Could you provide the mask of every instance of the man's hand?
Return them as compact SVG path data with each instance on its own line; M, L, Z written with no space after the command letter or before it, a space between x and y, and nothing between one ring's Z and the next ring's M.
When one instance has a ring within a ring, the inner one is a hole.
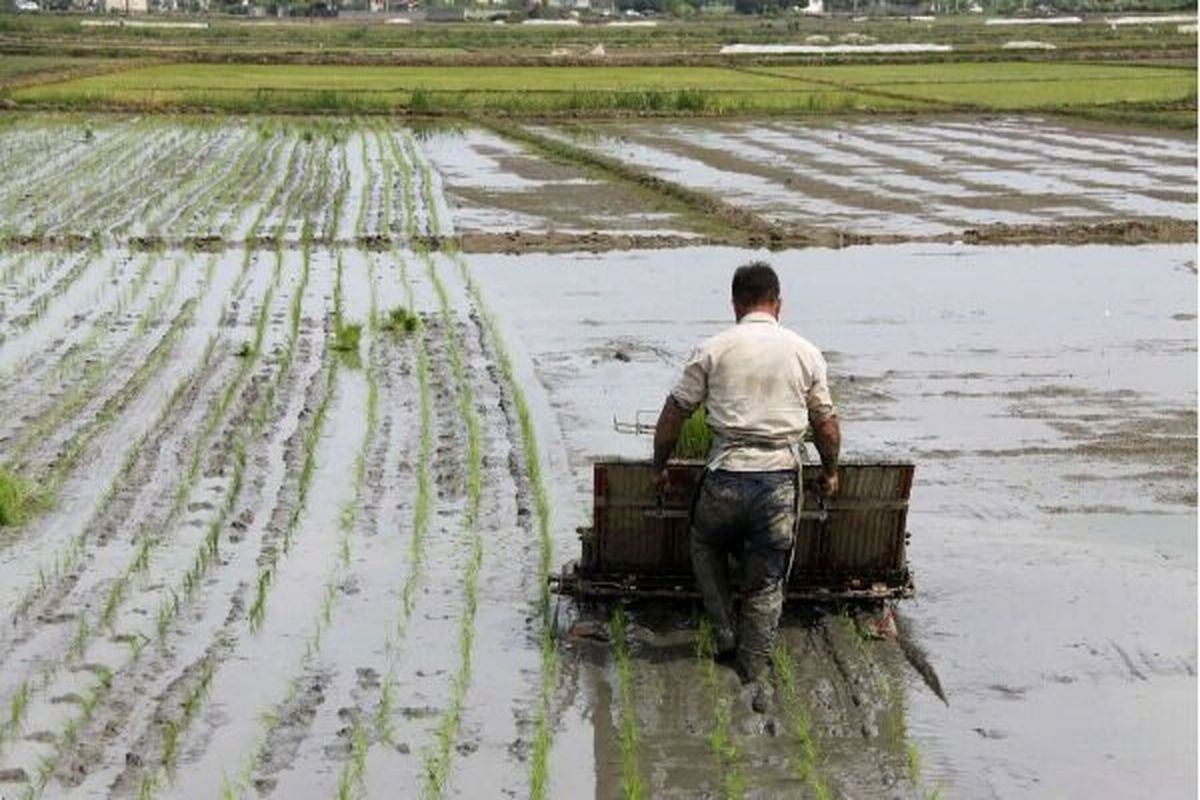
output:
M838 493L839 487L839 480L836 468L831 472L823 470L817 480L817 489L819 494L824 498L832 498Z
M655 490L661 493L665 493L668 489L670 484L669 475L669 471L665 468L660 471L655 471L652 475L650 480L651 484Z

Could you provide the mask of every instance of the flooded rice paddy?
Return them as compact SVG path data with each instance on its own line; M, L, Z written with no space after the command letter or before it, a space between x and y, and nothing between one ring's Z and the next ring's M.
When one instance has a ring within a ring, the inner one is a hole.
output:
M114 116L85 120L19 116L1 130L0 462L52 493L53 504L25 527L0 529L0 797L621 797L1069 797L1190 794L1196 780L1196 268L1194 244L979 247L952 241L767 252L699 243L712 232L693 207L482 129L417 131L382 123L247 120L200 124ZM874 616L848 608L794 609L785 622L776 713L752 714L732 673L698 656L695 610L634 606L614 629L608 612L544 600L545 574L577 555L575 527L588 523L592 458L649 455L648 440L615 432L612 422L658 406L692 345L728 323L727 280L735 264L768 257L784 280L784 320L826 350L849 457L909 458L918 465L909 522L917 597L898 606L901 641L864 636ZM787 224L922 235L986 224L1064 224L1195 216L1196 151L1187 141L1006 119L803 126L788 122L640 124L589 131L539 129ZM524 232L661 236L655 247L566 253L458 251L454 236ZM914 647L940 679L944 703L914 667Z

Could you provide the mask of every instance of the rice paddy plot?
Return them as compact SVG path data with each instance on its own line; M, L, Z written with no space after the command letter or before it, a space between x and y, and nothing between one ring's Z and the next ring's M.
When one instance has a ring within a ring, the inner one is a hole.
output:
M576 552L590 497L589 459L600 452L645 457L649 442L614 434L610 420L661 404L661 388L693 342L726 320L728 268L762 252L713 246L742 220L770 230L812 225L919 237L997 220L1062 226L1180 217L1194 202L1195 147L1181 139L1007 118L805 124L793 119L522 126L412 128L387 119L16 114L0 127L0 402L15 410L0 423L0 794L35 797L464 795L492 780L520 796L773 795L803 784L815 796L897 790L986 792L973 775L1007 775L1026 758L1048 782L1073 778L1039 752L991 681L1034 687L1050 673L1095 679L1055 683L1050 700L1123 713L1130 693L1088 694L1137 670L1157 703L1195 666L1175 621L1132 634L1139 610L1107 608L1123 639L1055 659L977 667L976 645L925 636L929 650L953 657L945 688L978 701L945 710L890 655L835 619L791 620L776 659L783 716L771 737L685 612L605 609L599 622L613 642L565 634L574 618L551 597L545 579ZM1005 558L956 560L918 538L922 561L948 596L975 582L1011 582L989 574L1031 546L1081 568L1070 588L1101 604L1113 581L1131 581L1154 608L1168 607L1187 580L1151 581L1139 555L1092 557L1136 518L1147 565L1194 563L1194 414L1186 362L1195 349L1186 246L995 249L920 240L903 246L774 252L790 309L826 347L853 445L916 454L930 479L913 517L935 542L1006 548ZM1036 650L1057 653L1073 606L1053 568L1024 567L1016 596L1054 599ZM1021 760L943 734L983 726L972 707L999 717ZM918 635L962 611L934 594L912 614ZM996 486L1024 486L1033 462L1046 486L1007 506ZM1174 788L1139 744L1131 775ZM587 91L622 92L627 74L612 69ZM1006 615L973 605L964 624L985 628ZM1144 377L1136 398L1113 383L1132 371ZM667 70L655 91L692 91ZM1082 744L1069 763L1107 764ZM1004 649L1022 632L989 627ZM446 75L447 91L462 92L463 75ZM698 420L690 454L707 446Z

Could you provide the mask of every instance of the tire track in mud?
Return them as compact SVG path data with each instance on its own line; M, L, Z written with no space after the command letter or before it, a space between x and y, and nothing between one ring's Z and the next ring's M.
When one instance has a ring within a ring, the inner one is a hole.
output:
M384 413L366 454L367 489L354 525L356 558L320 648L302 674L305 682L321 691L299 692L294 703L272 712L279 723L270 733L253 783L258 786L270 785L274 794L285 797L302 794L350 797L362 795L366 784L369 751L377 745L395 745L391 719L397 702L404 698L397 677L398 664L424 563L425 536L429 522L433 479L429 464L433 448L433 410L424 330L386 332L373 325L371 355L379 385L379 404ZM377 275L373 260L368 256L368 269L373 286ZM404 518L411 509L411 522L404 536ZM403 581L396 580L406 562L408 567ZM370 318L377 318L374 299Z
M486 370L504 417L500 425L489 425L488 430L504 427L506 435L508 469L516 505L514 525L527 539L537 527L536 548L538 553L535 610L529 618L528 632L538 642L539 666L514 664L521 673L539 672L534 698L520 703L527 709L513 708L517 735L509 747L513 754L529 760L529 797L543 798L549 787L548 760L552 742L551 700L558 680L556 647L552 633L548 579L551 564L550 509L540 467L540 457L534 427L523 392L514 375L512 364L496 321L491 314L464 258L452 250L448 257L457 274L467 314L474 327L480 351L486 354ZM405 152L408 237L415 240L417 220L411 210L417 205L414 175L420 178L426 236L438 236L453 229L440 221L439 210L448 208L432 165L407 134ZM506 582L495 594L500 604L508 597L526 595L525 574L519 580ZM501 690L490 694L514 701L523 689L510 683ZM429 259L429 273L445 313L446 295ZM503 630L503 617L488 619L487 631ZM486 703L472 703L471 708L490 707L496 699L485 694ZM505 652L499 636L493 643L495 652ZM530 563L524 551L515 554L522 564ZM486 771L474 780L494 779L495 767L490 776ZM535 520L530 521L529 504L533 503ZM502 738L493 732L484 739ZM497 729L494 721L487 730ZM525 632L518 629L507 636ZM505 549L518 549L513 543Z

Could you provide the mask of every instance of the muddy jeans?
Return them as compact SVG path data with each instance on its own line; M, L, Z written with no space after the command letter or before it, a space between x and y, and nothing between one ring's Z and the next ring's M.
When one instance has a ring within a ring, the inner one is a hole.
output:
M783 581L788 570L794 533L796 476L792 471L760 472L737 472L718 470L705 474L693 511L690 543L693 568L709 615L715 627L733 630L733 614L728 555L734 555L742 564L742 589L745 595L738 634L738 660L746 678L753 681L768 667L783 603Z

